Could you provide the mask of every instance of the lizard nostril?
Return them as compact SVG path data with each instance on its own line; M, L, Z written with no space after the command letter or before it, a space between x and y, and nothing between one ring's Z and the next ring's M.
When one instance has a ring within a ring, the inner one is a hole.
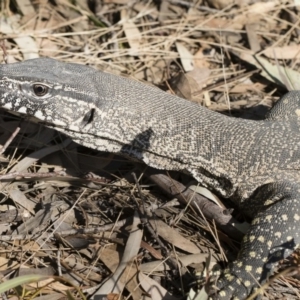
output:
M35 95L40 97L46 95L48 93L49 89L49 87L45 85L41 84L34 84L33 86L33 90L35 94Z

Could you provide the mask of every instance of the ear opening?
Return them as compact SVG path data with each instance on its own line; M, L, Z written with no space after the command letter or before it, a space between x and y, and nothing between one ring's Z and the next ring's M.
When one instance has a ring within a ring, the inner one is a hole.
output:
M93 107L91 110L86 113L83 119L82 124L83 122L83 127L91 123L92 123L92 122L94 118L95 110Z

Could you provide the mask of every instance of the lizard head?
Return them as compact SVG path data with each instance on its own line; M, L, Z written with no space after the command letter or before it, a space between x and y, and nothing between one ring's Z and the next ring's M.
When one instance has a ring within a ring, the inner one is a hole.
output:
M80 131L92 121L97 95L89 86L88 79L92 69L88 67L74 64L67 64L48 58L40 58L25 61L20 63L0 65L0 106L5 109L16 114L23 115L52 127L65 128L76 131Z
M104 151L119 152L122 147L129 144L132 153L135 144L144 149L148 147L149 140L153 135L151 120L155 125L160 126L151 111L159 106L155 101L159 102L162 107L164 101L159 101L159 97L156 93L166 94L156 88L150 88L149 99L145 99L141 83L100 71L98 72L90 67L82 65L62 62L48 58L38 58L12 64L0 64L0 106L12 113L25 116L31 120L53 128L71 137L75 142L88 147ZM144 121L147 117L149 121Z

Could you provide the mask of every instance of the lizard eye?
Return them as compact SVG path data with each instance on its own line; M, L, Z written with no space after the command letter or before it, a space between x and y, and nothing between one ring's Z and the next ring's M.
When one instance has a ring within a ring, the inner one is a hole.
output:
M47 94L49 90L49 87L40 83L38 83L33 85L33 91L36 96L41 97Z

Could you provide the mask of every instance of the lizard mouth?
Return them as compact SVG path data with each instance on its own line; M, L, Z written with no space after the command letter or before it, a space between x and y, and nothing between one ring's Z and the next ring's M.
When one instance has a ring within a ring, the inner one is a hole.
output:
M63 129L63 127L61 126L57 126L50 122L44 121L40 119L35 116L20 112L11 110L10 109L5 107L6 106L2 106L0 109L4 111L9 113L9 115L12 115L22 119L26 121L28 121L32 123L44 125L44 126L53 128L60 127Z
M0 107L4 111L8 112L9 114L30 122L32 123L39 124L46 127L51 128L58 131L63 133L71 137L80 133L83 134L85 131L84 135L91 136L95 138L97 137L89 132L89 128L93 121L94 117L95 109L92 108L83 118L81 117L77 122L75 121L73 125L61 124L57 124L57 123L46 120L44 120L40 118L34 114L28 114L17 111L13 111L8 108L4 107Z

